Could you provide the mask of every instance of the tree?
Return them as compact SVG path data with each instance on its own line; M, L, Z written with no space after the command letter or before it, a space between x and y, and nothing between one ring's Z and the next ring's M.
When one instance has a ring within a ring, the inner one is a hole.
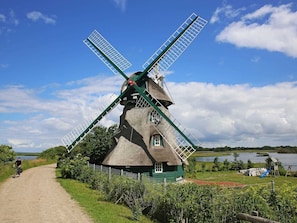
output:
M233 153L234 161L235 162L237 162L237 158L239 157L239 154L236 152Z
M248 160L247 162L247 166L248 170L249 168L253 168L254 166L254 165L251 160Z
M188 161L189 165L186 165L185 168L186 173L190 175L187 177L191 177L195 176L196 170L197 172L196 163L197 165L196 157L189 157Z
M230 168L230 161L229 163L228 159L225 159L223 163L224 165L224 170L229 170Z
M212 169L214 171L219 171L220 167L220 164L218 160L218 157L215 157L214 161L213 164L214 162Z
M117 129L117 125L114 125L108 128L101 126L96 126L84 139L74 150L75 153L80 153L84 156L90 157L89 158L90 163L94 163L98 164L102 162L113 144L113 137Z
M63 155L67 153L67 151L65 147L63 146L59 146L57 147L49 148L49 149L42 151L40 155L38 156L39 158L50 159L56 159L63 156Z
M11 146L5 145L0 145L0 162L7 162L12 161L14 160L16 155Z

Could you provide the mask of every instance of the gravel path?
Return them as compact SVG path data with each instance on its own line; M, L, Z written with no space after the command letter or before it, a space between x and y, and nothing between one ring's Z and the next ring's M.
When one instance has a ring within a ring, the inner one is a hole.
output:
M17 222L28 223L76 223L74 222L85 223L92 222L88 216L84 212L75 201L71 199L70 195L64 190L56 180L55 173L55 164L49 165L29 169L23 172L20 177L9 179L0 185L0 222L7 223L13 223Z

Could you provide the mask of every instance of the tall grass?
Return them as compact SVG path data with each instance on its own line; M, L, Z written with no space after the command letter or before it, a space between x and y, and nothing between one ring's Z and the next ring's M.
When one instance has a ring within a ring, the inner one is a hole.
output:
M0 183L2 182L13 175L15 173L15 169L13 168L13 164L9 163L10 164L6 164L0 163Z

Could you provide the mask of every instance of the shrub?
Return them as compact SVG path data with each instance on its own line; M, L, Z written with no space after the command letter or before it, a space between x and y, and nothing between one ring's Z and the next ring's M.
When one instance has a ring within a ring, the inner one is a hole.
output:
M11 146L5 145L0 145L0 163L4 163L9 162L14 160L16 155Z
M63 178L79 179L84 172L85 172L87 165L88 158L84 157L83 157L79 154L74 157L75 158L68 157L60 160L59 162L59 166L61 169L61 174Z
M38 158L41 158L51 160L55 160L61 157L65 154L67 153L67 151L65 147L63 146L57 146L59 147L50 148L46 150L45 150L39 154Z

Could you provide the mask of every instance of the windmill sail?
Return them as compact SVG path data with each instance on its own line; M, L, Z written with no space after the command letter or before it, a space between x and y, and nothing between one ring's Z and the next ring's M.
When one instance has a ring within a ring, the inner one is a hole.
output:
M102 62L106 64L109 69L115 74L121 73L119 74L123 75L127 80L129 78L122 72L131 66L132 64L113 47L100 33L95 30L90 34L88 38L83 41L102 61Z
M98 123L105 116L113 110L120 102L122 95L121 95L116 98L115 98L113 102L108 106L98 115L94 118L87 119L71 131L61 139L62 142L66 148L68 152L72 152L71 151L78 143L82 141L82 140Z
M159 66L158 67L159 72L163 72L167 70L179 57L187 48L198 35L207 23L208 22L194 13L189 16L183 24L174 32L156 52L144 63L143 67L144 69L149 68L148 72L151 76L155 76L155 70L156 72L155 66Z

